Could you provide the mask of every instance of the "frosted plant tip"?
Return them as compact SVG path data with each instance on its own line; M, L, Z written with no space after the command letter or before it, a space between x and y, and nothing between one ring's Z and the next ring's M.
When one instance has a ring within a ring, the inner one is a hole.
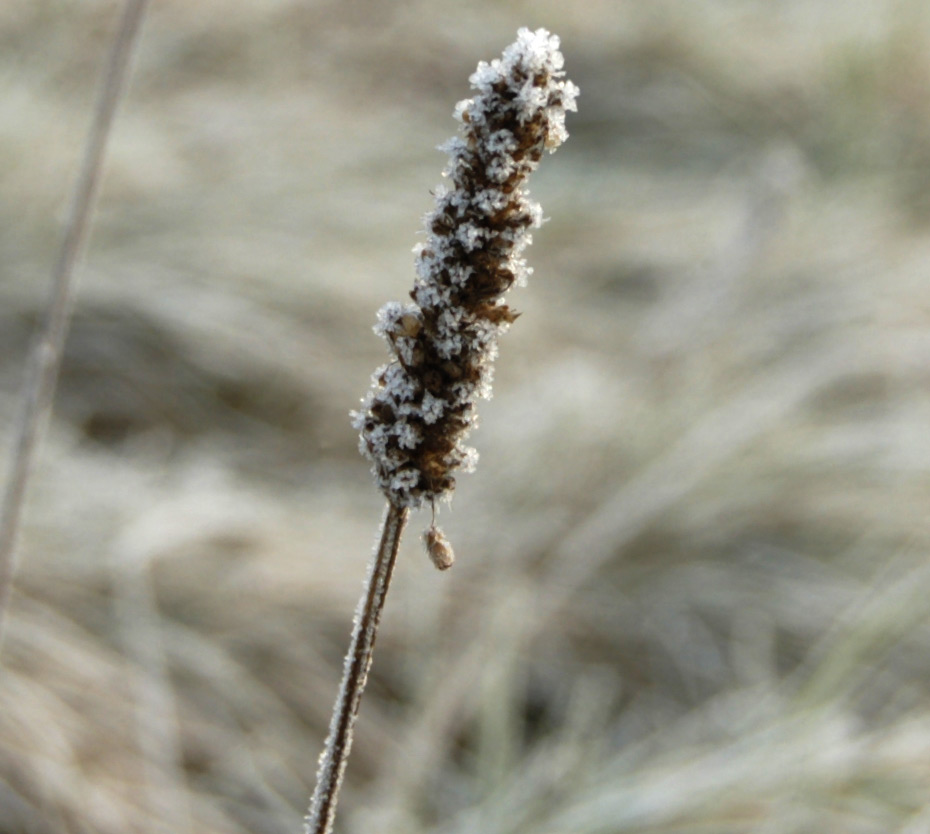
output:
M502 299L512 286L523 284L531 271L522 255L531 241L530 229L542 225L542 208L530 199L526 183L546 151L552 152L566 140L565 113L576 110L577 87L565 78L558 38L547 31L522 28L498 60L480 63L469 80L475 95L458 103L453 114L460 123L459 135L442 146L449 158L444 172L447 186L436 190L435 206L426 219L426 241L415 248L416 275L410 303L389 302L380 310L375 330L387 343L391 360L374 374L372 388L353 417L360 434L360 451L372 461L376 482L395 507L417 508L453 494L456 473L473 469L478 454L464 442L477 423L476 401L490 396L493 363L499 338L518 316ZM446 541L433 527L434 542Z

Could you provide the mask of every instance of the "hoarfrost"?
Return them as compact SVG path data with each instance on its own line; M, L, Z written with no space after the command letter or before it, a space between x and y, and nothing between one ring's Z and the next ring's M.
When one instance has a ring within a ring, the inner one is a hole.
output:
M521 254L533 239L528 230L544 222L541 206L529 198L525 183L545 150L552 151L566 139L565 112L576 109L577 87L563 77L559 39L544 29L523 29L499 59L480 63L469 79L475 95L456 104L454 116L461 126L460 133L439 147L449 156L443 174L447 183L435 188L435 208L424 218L427 239L413 247L417 270L411 305L392 301L379 311L375 331L386 340L395 359L373 375L373 389L352 421L361 434L360 447L371 460L378 483L396 506L419 507L425 502L450 497L454 486L453 471L472 471L478 454L463 443L476 422L475 401L490 396L498 338L515 318L500 298L513 285L522 286L532 271Z

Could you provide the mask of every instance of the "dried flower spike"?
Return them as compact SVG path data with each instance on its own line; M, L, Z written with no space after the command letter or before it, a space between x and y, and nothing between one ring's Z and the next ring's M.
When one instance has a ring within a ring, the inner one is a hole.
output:
M489 396L496 339L517 316L501 301L504 293L530 273L520 254L530 241L529 229L541 223L541 207L530 201L524 184L545 150L554 150L567 136L564 125L565 110L574 110L578 89L563 77L559 40L544 30L519 30L517 40L492 64L480 63L470 80L476 96L457 105L456 114L462 125L460 135L444 146L450 157L445 173L453 187L437 191L435 209L427 216L427 243L417 247L417 274L411 304L389 303L379 313L376 331L386 339L393 359L374 374L374 387L354 416L362 452L372 460L375 476L388 501L381 534L357 612L344 669L305 824L305 834L331 834L340 787L351 747L354 727L370 665L381 613L410 509L435 500L451 496L455 483L452 472L471 468L477 454L462 443L475 423L475 399ZM428 554L440 570L450 567L454 558L450 544L434 522L424 537Z
M546 150L553 151L566 139L565 112L574 109L578 88L564 77L558 38L542 28L534 32L524 28L499 59L481 64L469 79L476 97L459 102L454 114L461 123L460 134L441 147L450 155L444 174L452 186L437 189L435 209L426 217L427 241L415 247L417 272L411 304L390 302L379 311L375 331L386 339L393 359L374 374L373 388L353 417L360 434L360 450L372 460L376 481L394 507L413 508L452 495L455 472L472 470L478 454L463 443L476 421L476 399L489 397L497 339L517 317L501 298L515 284L522 284L530 272L521 253L531 241L529 230L542 222L541 207L529 199L525 183Z

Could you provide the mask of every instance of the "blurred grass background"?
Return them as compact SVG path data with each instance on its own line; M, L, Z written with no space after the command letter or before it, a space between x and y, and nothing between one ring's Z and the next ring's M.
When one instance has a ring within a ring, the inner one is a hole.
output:
M404 298L413 279L411 248L445 160L433 148L455 131L450 114L478 60L496 57L522 24L559 33L570 77L583 91L567 144L537 175L532 189L549 218L528 255L536 274L511 302L525 313L503 342L495 392L474 438L483 460L441 519L459 557L449 575L432 570L412 531L401 552L342 800L340 831L451 834L930 833L930 526L926 520L930 482L930 7L919 0L655 0L639 3L263 0L159 0L145 22L133 84L118 120L49 436L33 486L0 684L0 833L298 832L381 508L347 419L385 353L369 326L383 301ZM0 418L9 428L30 335L39 317L105 51L120 7L114 0L4 0L0 13Z

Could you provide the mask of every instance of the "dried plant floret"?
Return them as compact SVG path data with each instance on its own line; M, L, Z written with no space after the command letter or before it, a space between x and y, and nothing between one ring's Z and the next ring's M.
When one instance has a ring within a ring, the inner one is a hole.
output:
M521 254L531 240L530 229L542 223L541 207L529 198L525 183L546 150L552 152L566 139L565 112L576 109L577 87L563 77L559 39L542 28L533 32L524 28L499 59L481 63L469 80L476 96L458 103L454 114L461 123L460 134L441 147L450 156L444 174L452 185L437 189L435 209L426 217L427 241L415 247L417 271L411 305L391 301L380 310L375 330L388 344L392 360L374 373L372 389L352 418L360 433L360 451L372 460L377 483L394 507L415 508L450 496L455 486L454 472L473 470L478 453L463 443L476 423L476 400L490 396L493 364L498 338L518 316L501 299L513 285L522 285L531 271Z
M433 523L423 536L428 556L437 569L443 571L449 569L454 563L454 552L444 532Z

